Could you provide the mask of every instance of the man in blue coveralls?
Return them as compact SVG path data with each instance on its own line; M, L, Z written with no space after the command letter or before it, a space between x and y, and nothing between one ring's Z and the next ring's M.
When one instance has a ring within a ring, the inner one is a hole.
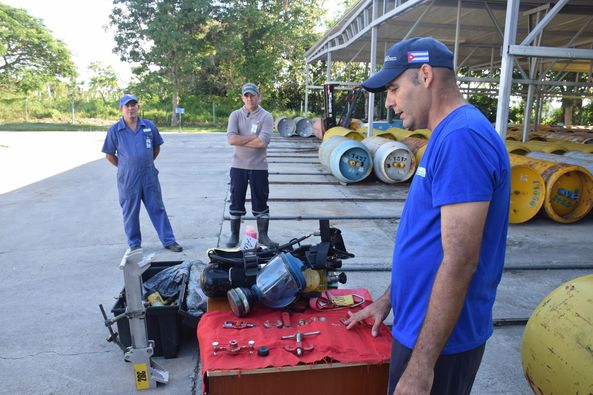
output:
M510 195L510 163L503 141L480 111L465 101L456 83L452 53L443 43L431 38L416 38L398 42L387 51L382 69L361 85L370 92L387 91L385 107L394 109L407 128L430 128L432 134L413 179L397 231L392 261L391 285L382 297L347 320L349 330L359 321L368 319L373 323L372 334L377 336L380 323L393 311L392 346L389 379L389 394L469 394L479 367L487 340L493 333L492 309L504 264Z
M159 154L163 139L154 123L146 119L138 118L139 107L137 98L132 95L124 95L119 102L122 118L109 128L102 150L106 155L106 159L117 168L117 181L120 203L123 213L124 228L128 239L129 250L134 250L141 247L141 236L139 216L140 204L143 203L164 247L174 252L180 252L184 249L177 243L163 203L158 175L154 162Z

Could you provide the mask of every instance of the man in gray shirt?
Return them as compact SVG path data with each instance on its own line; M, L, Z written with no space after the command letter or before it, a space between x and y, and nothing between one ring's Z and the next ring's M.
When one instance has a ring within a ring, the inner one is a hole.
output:
M242 98L244 105L241 109L235 111L229 116L227 131L227 138L230 145L234 146L234 153L230 171L231 189L231 203L230 207L231 227L231 236L226 245L227 249L238 246L241 220L241 216L246 214L245 201L247 186L250 186L251 193L252 213L256 217L258 232L258 242L268 247L275 247L279 245L268 238L269 216L269 209L267 202L269 193L268 166L266 158L267 148L271 138L273 123L272 115L259 105L261 97L257 86L251 82L242 86Z

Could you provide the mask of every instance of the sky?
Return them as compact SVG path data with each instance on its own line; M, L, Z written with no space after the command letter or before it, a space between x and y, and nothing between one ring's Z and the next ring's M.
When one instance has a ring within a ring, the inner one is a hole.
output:
M99 61L106 65L110 65L114 68L121 86L126 86L130 81L132 74L129 65L120 61L118 56L111 52L115 45L113 37L113 32L105 31L104 27L108 25L108 17L112 8L112 0L104 0L79 1L73 0L0 0L3 3L12 7L24 9L30 15L41 20L52 33L54 37L62 41L69 48L72 53L73 60L77 67L80 80L88 81L89 73L88 67L92 62Z
M90 74L88 67L92 62L99 61L106 65L111 65L117 74L120 85L124 87L130 82L132 75L131 69L129 65L120 61L118 56L112 52L115 45L113 37L113 29L106 31L112 6L112 0L92 0L88 1L76 0L0 0L4 4L17 8L25 9L29 15L41 20L52 33L54 37L64 42L71 52L79 74L79 79L88 82ZM338 9L335 1L330 0L324 2L329 14L334 16L344 11Z

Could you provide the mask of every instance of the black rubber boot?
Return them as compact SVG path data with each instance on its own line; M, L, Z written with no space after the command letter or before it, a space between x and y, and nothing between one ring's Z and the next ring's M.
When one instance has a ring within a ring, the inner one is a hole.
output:
M241 218L239 217L240 218L232 219L230 221L231 235L225 246L227 248L234 248L238 246L239 242L239 235L241 223Z
M261 244L270 248L278 248L279 244L271 240L268 236L269 220L269 216L262 216L257 218L258 242Z

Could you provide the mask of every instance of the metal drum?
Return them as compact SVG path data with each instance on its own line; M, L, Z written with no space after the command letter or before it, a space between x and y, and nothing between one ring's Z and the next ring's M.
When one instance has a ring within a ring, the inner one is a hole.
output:
M581 219L588 214L593 206L593 177L584 167L562 163L556 163L548 161L514 155L510 155L511 165L524 165L538 172L544 180L546 186L545 191L544 209L547 215L553 220L560 223L573 223Z
M577 159L582 160L588 162L593 162L593 154L577 151L567 151L567 152L563 154L563 156Z
M357 131L352 130L337 126L338 127L333 127L326 131L323 136L323 140L325 141L336 136L342 136L359 141L362 141L364 138L362 134Z
M415 156L416 166L418 166L428 143L429 140L412 137L405 137L401 142L407 146Z
M373 162L373 169L376 175L381 181L391 184L406 181L413 175L416 168L415 156L406 145L380 136L374 136L365 138L362 142L372 154Z
M509 221L512 225L526 222L531 219L539 212L545 201L545 182L541 175L534 169L528 166L518 158L522 158L522 156L513 154L509 155L511 166L511 185L510 204Z
M538 151L559 155L563 154L568 150L560 144L553 142L549 142L535 141L531 140L523 144L528 148L530 152Z
M567 149L569 151L577 151L587 153L593 153L593 144L583 144L567 142L562 141L564 142L557 141L556 143Z
M526 324L522 341L522 365L525 376L535 394L593 394L593 366L592 357L593 335L593 275L587 275L564 283L546 296L536 308Z
M298 135L302 137L309 137L313 135L313 123L308 118L302 117L298 117L294 119L296 125L296 129L295 133Z
M292 136L295 133L296 129L296 124L293 119L286 117L281 117L276 120L275 125L276 128L281 136L286 137Z
M593 174L593 157L589 160L585 160L574 157L566 156L566 154L560 155L551 154L543 152L536 151L527 154L526 156L529 157L544 160L560 163L563 163L580 166L586 169ZM583 154L587 155L593 156L589 154Z
M426 129L416 131L412 131L405 129L393 127L386 130L386 132L393 134L398 141L402 141L404 138L411 137L423 139L427 140L430 135L428 134Z
M505 143L506 149L508 153L518 155L524 156L528 153L530 152L530 148L522 142L513 140L506 140Z
M321 164L333 174L340 182L347 183L353 183L361 181L367 177L372 172L372 159L371 154L365 146L361 142L341 136L335 136L324 141L321 145L319 151L319 157Z

